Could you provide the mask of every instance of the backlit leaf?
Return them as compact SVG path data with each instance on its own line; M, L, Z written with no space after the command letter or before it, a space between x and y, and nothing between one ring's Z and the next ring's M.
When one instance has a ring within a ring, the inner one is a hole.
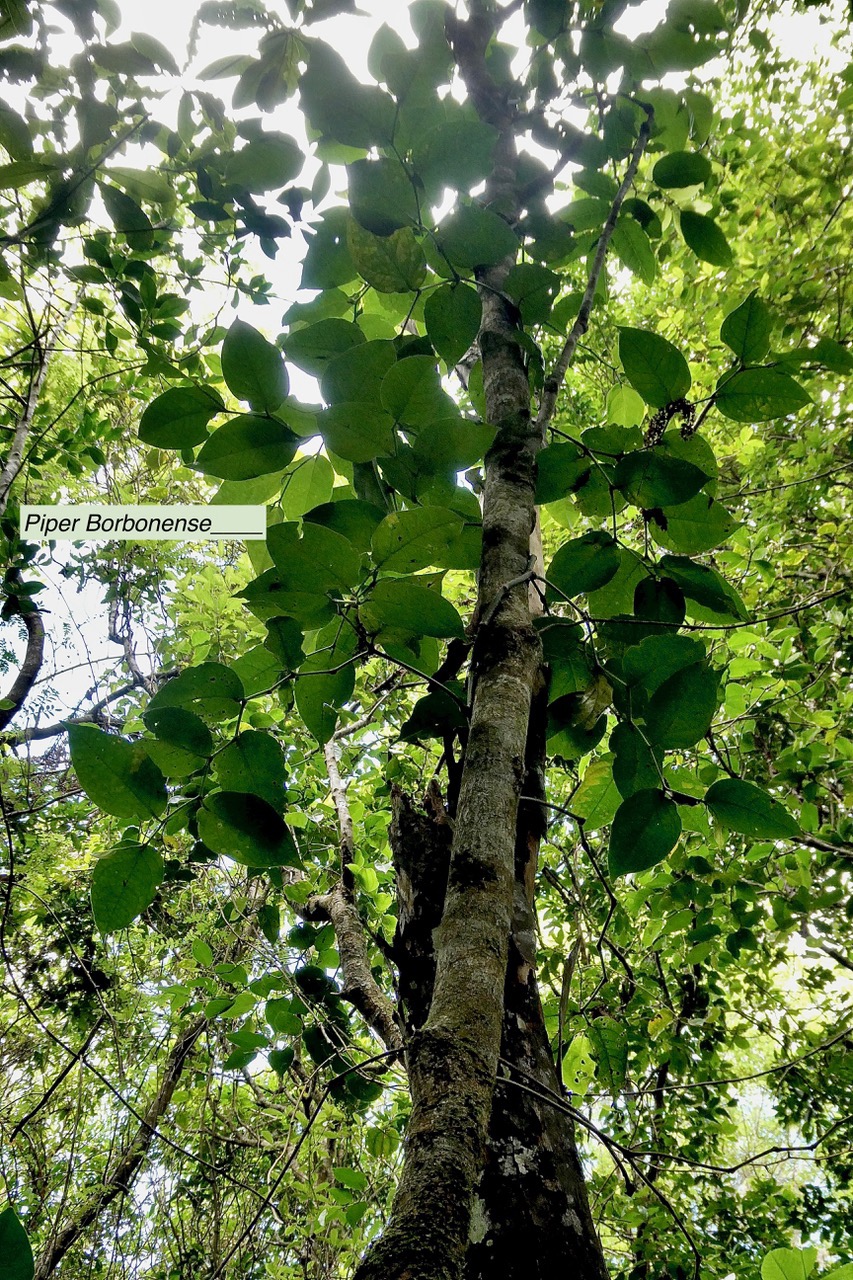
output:
M659 789L639 790L625 799L617 811L612 821L608 855L610 873L614 876L645 871L663 860L677 844L682 828L681 819L676 804Z
M91 890L92 911L96 925L103 935L126 927L153 902L164 874L164 864L161 855L153 847L127 843L102 856L94 865Z

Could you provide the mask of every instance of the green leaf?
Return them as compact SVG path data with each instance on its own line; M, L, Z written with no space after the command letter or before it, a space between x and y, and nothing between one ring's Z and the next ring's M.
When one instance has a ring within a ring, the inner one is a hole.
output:
M140 423L139 436L142 442L157 448L182 449L192 448L206 439L209 420L224 409L224 402L215 389L204 387L174 387L159 396L146 408Z
M547 320L561 287L561 278L543 266L535 263L522 263L513 267L508 273L503 286L504 290L517 304L524 324L528 326L540 324Z
M614 755L612 769L613 781L620 795L626 799L639 791L658 788L661 782L661 772L655 756L639 729L631 722L626 721L618 724L610 734L609 749Z
M207 847L217 854L228 856L235 861L250 867L298 866L300 861L293 838L280 814L266 801L252 794L228 791L221 791L206 797L198 813L199 837Z
M457 412L456 405L441 387L438 371L434 358L428 355L415 356L400 360L391 367L383 379L380 392L383 407L398 421L415 428L429 425L439 418L451 416Z
M698 662L675 672L660 684L650 699L646 713L647 737L653 742L667 748L687 748L693 746L708 732L716 712L719 696L719 680L716 672L704 662Z
M611 876L616 876L645 871L662 861L676 845L681 833L681 819L676 804L659 789L639 790L624 800L615 814L611 828L608 857Z
M713 569L697 564L685 557L668 555L662 557L659 566L662 572L676 581L688 599L694 601L703 611L707 610L711 616L711 621L746 621L749 615L737 592ZM704 617L704 613L694 612L694 616Z
M537 459L537 476L536 499L537 504L545 504L566 498L580 483L589 474L592 464L587 453L571 443L557 443L548 446L539 453Z
M233 717L238 714L244 695L243 685L234 671L220 663L210 662L187 668L175 677L167 681L150 700L146 715L165 707L181 707L215 724Z
M570 806L572 814L583 820L586 826L594 830L609 824L621 802L619 793L616 787L610 762L603 760L594 760L588 765L580 785L571 797Z
M409 573L438 564L443 555L462 534L463 521L455 512L439 507L422 507L389 514L377 528L372 539L372 554L375 564L386 571L397 573Z
M592 1021L588 1028L588 1035L598 1068L598 1078L611 1094L616 1095L624 1086L627 1069L628 1051L628 1041L627 1032L623 1024L608 1016L599 1016Z
M686 361L680 352L664 338L645 330L624 326L620 329L619 354L628 381L647 403L655 408L661 408L678 399L685 397L691 386L691 375Z
M102 182L98 184L108 213L117 231L126 235L129 245L135 249L144 249L150 247L153 242L153 229L150 220L144 211L129 195L115 187Z
M776 369L767 368L746 369L731 376L724 375L718 384L714 397L715 406L728 418L738 422L752 423L765 421L795 413L811 402L811 398L801 385L788 375Z
M210 967L213 965L214 955L212 950L208 943L197 937L191 944L191 952L197 963L204 967Z
M167 795L163 776L150 759L141 743L131 743L122 738L104 732L93 725L71 724L68 729L72 763L80 785L92 801L105 812L126 820L158 817L166 809Z
M273 654L287 671L295 671L306 658L302 647L303 637L302 629L294 619L287 617L272 617L266 623L268 634L263 646Z
M634 218L622 215L618 220L612 236L613 248L623 264L646 285L654 284L657 274L657 262L647 234Z
M655 164L652 176L655 183L663 189L675 189L704 184L711 175L711 165L704 155L694 152L677 151L666 155Z
M408 292L419 288L426 277L426 263L422 249L410 228L401 229L380 238L359 225L354 219L350 219L347 230L347 246L355 267L366 282L380 293L393 293Z
M55 166L46 164L39 161L26 159L0 165L0 190L19 189L34 181L47 178L55 173Z
M173 56L161 42L149 34L133 32L130 38L130 42L134 49L168 74L179 75L179 67Z
M504 219L494 212L475 205L463 205L439 226L436 237L440 249L452 263L469 269L496 264L508 256L514 256L519 246L518 238Z
M285 339L284 348L288 359L311 375L320 378L331 360L345 351L365 343L365 335L357 324L339 318L327 318L293 332Z
M687 502L665 512L656 512L648 527L654 541L668 550L690 556L714 549L726 541L739 524L729 511L705 493L700 493Z
M465 634L462 619L450 601L416 580L401 578L378 582L366 604L361 607L360 614L367 625L374 630L382 626L397 630L444 639Z
M598 589L611 580L619 569L620 561L617 545L611 535L601 531L594 531L563 544L559 549L550 564L546 576L559 593L569 598ZM557 600L562 597L552 593Z
M295 689L296 706L306 726L321 746L328 742L335 731L340 710L352 695L355 684L355 672L352 660L357 648L358 641L354 631L349 627L342 629L337 619L318 637L318 650L308 657L300 670Z
M259 797L283 814L286 783L283 752L280 745L270 734L255 730L242 731L215 759L215 775L223 791L248 793Z
M166 777L182 777L193 773L203 766L206 759L213 751L213 740L210 731L200 718L188 710L177 707L163 707L152 710L150 706L143 716L146 727L156 735L157 741L145 740L144 744L147 752Z
M28 1237L25 1229L10 1204L0 1214L0 1280L33 1280L34 1272L34 1258Z
M413 164L416 173L423 183L433 203L439 203L444 186L451 187L460 192L466 192L492 173L492 156L499 133L495 127L480 120L460 120L442 122L428 130L418 141L414 149Z
M691 463L667 456L653 449L646 449L630 453L619 460L614 473L614 484L633 504L645 510L658 507L668 507L687 502L698 494L710 477L702 470Z
M704 797L704 801L716 819L732 831L757 839L795 838L799 833L799 826L791 814L777 801L756 785L742 780L727 778L713 784Z
M365 148L390 143L393 137L396 107L393 99L379 87L360 85L340 55L321 41L311 41L308 67L300 81L301 102L305 115L315 129L338 142L352 147Z
M321 452L307 457L298 458L291 470L285 477L281 499L281 506L287 519L294 520L301 518L306 512L330 500L333 491L335 474L331 464Z
M623 663L624 678L631 685L642 685L649 694L653 693L662 683L678 671L704 660L706 655L705 648L701 641L687 636L668 634L660 634L647 637L626 652Z
M99 858L94 867L91 890L91 903L95 923L101 933L106 934L128 927L153 902L164 875L164 864L161 856L153 847L134 844L123 845Z
M440 417L418 431L414 446L414 455L419 471L453 475L483 459L495 436L495 429L485 424L458 417Z
M477 338L481 321L482 305L478 294L470 285L459 283L442 285L430 293L424 305L424 316L427 334L437 353L449 367L455 366Z
M680 215L680 229L685 242L700 260L722 268L728 268L733 261L731 248L724 234L712 218L684 209Z
M371 503L355 499L344 499L323 504L306 513L304 519L330 529L345 537L358 551L369 552L374 531L385 515L383 509Z
M817 1259L817 1249L810 1247L802 1250L782 1248L770 1251L763 1260L761 1266L761 1280L806 1280L813 1270Z
M367 403L378 399L379 388L384 377L396 361L396 353L390 341L376 340L352 347L330 360L322 375L321 389L324 400L328 403Z
M549 688L549 703L567 695L582 693L592 685L593 671L590 651L583 641L583 633L579 625L560 619L547 619L540 631L543 647L543 659L550 671Z
M238 319L230 327L223 342L221 355L223 376L229 389L238 399L247 401L253 410L270 414L280 407L288 395L289 381L285 364L280 351L252 326Z
M720 336L725 343L745 365L753 365L764 358L770 350L770 336L775 326L767 303L762 301L754 288L752 293L722 321Z
M202 447L194 465L205 474L232 481L246 480L279 472L288 466L293 459L299 442L298 437L281 421L252 414L240 414L213 432Z
M270 1067L278 1076L283 1076L289 1069L293 1062L295 1055L295 1051L293 1047L288 1046L283 1049L275 1049L270 1051L267 1056Z
M375 160L363 159L347 166L349 199L352 216L362 227L376 236L385 237L399 229L416 225L419 221L419 208L414 188L404 168L397 159L381 158Z
M231 152L225 165L224 180L228 184L254 192L264 192L284 186L299 174L303 164L304 156L297 142L289 136L278 133L268 133L252 138L241 150Z
M282 584L317 593L335 592L344 593L350 590L361 577L361 558L346 537L318 524L306 523L302 529L302 536L298 537L298 525L294 521L271 526L268 532L267 546Z

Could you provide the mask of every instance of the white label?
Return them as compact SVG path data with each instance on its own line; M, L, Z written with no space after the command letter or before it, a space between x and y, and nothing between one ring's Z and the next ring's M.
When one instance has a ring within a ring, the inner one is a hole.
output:
M20 514L20 536L27 541L160 540L193 541L216 539L263 540L266 536L266 508L262 505L221 505L201 506L179 505L103 505L56 505L52 506L22 506Z

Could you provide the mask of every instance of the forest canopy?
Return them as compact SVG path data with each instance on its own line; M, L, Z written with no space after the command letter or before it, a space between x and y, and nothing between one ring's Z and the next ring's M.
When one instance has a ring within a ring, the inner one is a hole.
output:
M0 5L0 814L0 1280L345 1280L606 1280L851 1280L853 1193L853 682L851 518L853 62L846 11L828 2L524 0L358 5L351 0L208 0L164 18L116 0L5 0ZM37 539L21 508L258 506L266 509L266 540Z

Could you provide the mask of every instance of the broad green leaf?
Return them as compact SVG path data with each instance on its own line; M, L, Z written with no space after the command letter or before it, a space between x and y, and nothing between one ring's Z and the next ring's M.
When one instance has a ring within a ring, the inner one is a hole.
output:
M619 562L617 570L605 585L587 594L587 607L591 616L598 619L614 618L618 615L631 614L637 586L649 576L649 569L641 557L625 548L617 547L617 553Z
M536 503L545 504L566 498L579 485L583 478L589 474L592 463L587 453L573 443L556 443L548 446L539 453L537 459L537 474Z
M350 254L347 242L347 229L351 218L345 206L336 206L326 211L318 224L312 224L313 230L302 265L301 288L306 289L332 290L339 286L348 284L356 278L357 270ZM292 307L287 313L289 318Z
M293 838L282 817L269 803L253 794L229 791L221 791L206 796L198 815L199 837L213 853L227 856L244 865L252 867L298 866L300 860Z
M192 448L207 438L207 426L211 418L224 409L224 403L215 389L204 387L176 387L168 390L156 398L145 410L140 422L139 435L142 442L157 448L182 449Z
M297 670L305 659L303 648L303 630L293 618L285 617L274 617L267 620L267 637L264 642L264 646L282 665L283 669L290 671Z
M265 192L284 186L299 174L305 156L296 141L287 135L276 133L268 133L251 138L246 145L230 154L225 167L224 178L226 183L255 192Z
M518 248L518 238L504 219L494 212L475 205L463 205L439 226L436 237L440 250L453 264L472 269L481 266L493 265L510 256L514 256Z
M414 187L401 163L397 159L381 158L376 160L362 159L347 166L348 184L348 195L352 216L363 228L377 236L384 237L399 229L416 225L419 220L419 207Z
M593 680L593 668L591 652L585 643L582 628L564 619L550 618L539 629L543 647L543 659L549 670L549 702L571 694L580 694L589 688Z
M167 73L175 75L179 74L179 67L170 51L157 39L147 33L133 32L130 38L130 42L137 51Z
M217 429L210 435L198 454L195 466L205 474L227 480L238 481L251 479L282 471L292 461L299 443L298 437L281 421L252 414L241 414Z
M344 499L323 504L306 513L304 520L321 525L343 536L359 551L369 552L373 533L385 515L385 511L374 504L356 499Z
M612 245L621 262L646 285L654 284L657 274L657 262L647 234L634 218L622 215L617 222L612 238Z
M621 427L629 428L641 424L645 416L646 408L642 397L630 387L617 385L608 392L606 403L606 411L607 421Z
M659 789L649 789L636 792L622 802L612 821L608 855L610 874L615 876L641 872L651 868L664 859L677 844L682 828L681 819L676 804Z
M795 819L780 803L754 784L737 779L726 778L714 783L704 797L704 801L716 819L729 829L741 834L757 839L793 838L799 834L799 827Z
M588 1028L588 1034L597 1065L597 1077L601 1082L614 1096L624 1087L628 1056L628 1038L625 1026L610 1016L600 1016L592 1020Z
M662 682L650 698L645 716L649 740L666 748L688 748L694 745L705 735L712 724L719 700L719 679L717 673L704 662L699 662L676 671Z
M492 154L499 135L497 129L481 120L459 120L440 123L427 131L419 140L414 150L413 166L433 202L439 203L444 188L448 186L462 192L468 191L492 173Z
M103 935L126 927L152 904L164 875L164 864L161 855L153 847L127 843L98 858L93 870L91 893L91 902L95 924Z
M759 368L743 370L731 376L723 376L714 395L714 404L726 417L735 421L751 423L765 421L795 413L811 402L811 398L804 388L791 377L777 369Z
M700 493L687 502L665 512L655 513L654 518L649 524L649 531L656 542L668 550L690 556L714 549L726 541L739 523L728 510L705 493Z
M258 796L279 812L283 814L286 780L282 747L270 734L255 730L248 730L240 733L215 759L215 771L217 780L223 791L243 792Z
M455 512L439 507L421 507L389 514L377 528L372 539L372 556L377 566L389 572L408 573L436 565L450 546L462 535L463 521Z
M454 415L457 411L456 405L441 387L436 363L431 355L409 357L398 361L388 372L383 379L380 393L383 407L398 421L415 428L428 426L437 419Z
M308 511L331 499L334 483L334 471L330 462L321 452L310 456L297 459L290 471L284 478L281 500L281 506L286 518L292 520L299 519Z
M561 1070L562 1080L567 1090L577 1097L583 1097L595 1077L595 1061L592 1055L592 1044L586 1035L581 1034L574 1036L562 1059Z
M609 824L621 802L620 796L615 784L610 763L605 760L594 760L587 767L580 785L573 794L569 803L572 814L583 820L587 827L594 830Z
M517 304L524 324L530 326L544 323L548 318L561 286L561 278L550 270L536 263L520 263L510 270L504 283L504 290Z
M211 661L188 668L164 684L150 700L146 715L167 707L183 708L214 724L227 720L238 714L244 695L243 686L238 676L229 667Z
M214 955L212 950L208 943L197 937L191 944L191 952L195 960L203 967L210 967L213 965Z
M367 602L360 610L361 617L370 628L383 627L440 638L461 637L464 632L463 623L455 607L437 592L428 588L416 580L402 578L378 582Z
M703 661L706 655L705 647L700 640L685 636L666 633L647 637L626 652L623 662L623 675L630 685L641 685L651 695L660 684L678 671Z
M270 1068L280 1076L283 1076L289 1069L293 1062L295 1055L294 1047L288 1046L282 1049L275 1049L270 1051L267 1056Z
M457 363L476 340L481 320L482 304L475 289L464 283L443 285L429 293L424 306L424 318L428 337L439 356L451 367Z
M213 750L213 740L210 731L201 719L192 712L180 707L165 707L151 709L150 705L143 717L145 725L156 737L156 741L144 740L146 751L164 775L168 777L188 776L201 768Z
M142 249L150 247L153 241L152 225L147 215L136 201L116 187L103 183L99 183L101 194L111 220L116 229L127 236L128 244L135 249Z
M654 182L663 189L675 189L704 184L711 175L711 165L704 155L694 152L679 151L666 155L655 164L652 175Z
M34 1272L34 1258L26 1230L10 1204L0 1214L0 1280L33 1280Z
M296 706L305 725L321 746L330 740L336 728L339 712L352 695L355 684L355 672L353 660L358 644L357 637L351 627L342 625L335 619L318 638L318 650L308 657L300 670L295 689Z
M238 399L247 401L254 410L260 413L272 413L282 405L289 392L289 381L285 364L280 351L252 326L239 319L234 321L224 339L221 353L223 377L229 389Z
M396 107L393 99L378 87L361 85L352 74L342 56L321 41L312 41L307 69L300 81L301 104L307 118L313 127L321 133L347 146L366 148L389 143L393 136Z
M638 583L634 593L633 612L635 618L660 623L671 624L677 628L684 620L686 609L683 592L672 579L647 577Z
M746 621L749 615L738 593L714 570L706 566L700 565L683 556L666 555L661 558L659 565L661 571L676 581L688 599L693 601L704 611L693 615L703 617L705 610L711 615L711 621Z
M620 328L619 355L628 381L647 403L655 408L661 408L678 399L685 397L691 386L691 375L686 361L680 352L665 339L649 331L631 327Z
M773 322L770 310L754 290L737 308L726 316L721 326L720 335L721 339L744 364L753 364L763 359L769 351Z
M69 724L68 733L72 763L79 782L88 797L105 812L127 820L157 817L166 809L167 795L163 776L151 760L141 743L133 743L87 724Z
M701 469L688 462L667 456L653 449L646 449L627 454L618 462L614 474L614 484L633 504L646 510L658 507L668 507L687 502L698 494L710 477Z
M593 591L610 581L616 573L620 564L618 548L612 536L602 531L594 531L563 544L559 549L548 567L547 579L558 590L552 594L558 599L564 596L570 598Z
M389 235L380 237L363 228L351 217L347 230L347 244L353 263L364 280L380 293L401 293L418 289L426 277L426 263L422 249L410 228L402 228Z
M396 362L396 353L391 341L376 340L358 344L330 359L321 377L321 389L324 400L329 404L346 403L366 403L378 398L379 388L384 377Z
M298 523L286 522L271 526L268 532L267 545L281 582L290 583L293 587L320 593L331 592L344 593L351 589L361 577L361 558L347 538L331 529L317 524L305 523L300 538Z
M11 162L0 166L0 190L19 189L34 181L47 178L55 173L55 167L36 160L25 159Z
M414 456L420 471L454 474L482 460L495 437L495 429L485 424L455 416L451 417L441 417L419 430L414 445Z
M350 321L334 317L321 320L291 333L284 342L284 349L289 360L308 373L318 378L322 376L330 360L351 348L365 343L365 335L358 325Z
M761 1265L761 1280L807 1280L814 1268L817 1258L817 1249L810 1247L802 1250L781 1248L770 1251L764 1258Z
M613 781L620 795L626 799L639 791L658 788L661 783L661 771L653 751L638 728L632 722L624 721L615 726L610 736L609 747L614 756L612 768Z
M680 217L680 229L685 242L700 260L722 268L730 267L733 261L731 248L724 234L714 220L704 215L688 210L682 210Z

